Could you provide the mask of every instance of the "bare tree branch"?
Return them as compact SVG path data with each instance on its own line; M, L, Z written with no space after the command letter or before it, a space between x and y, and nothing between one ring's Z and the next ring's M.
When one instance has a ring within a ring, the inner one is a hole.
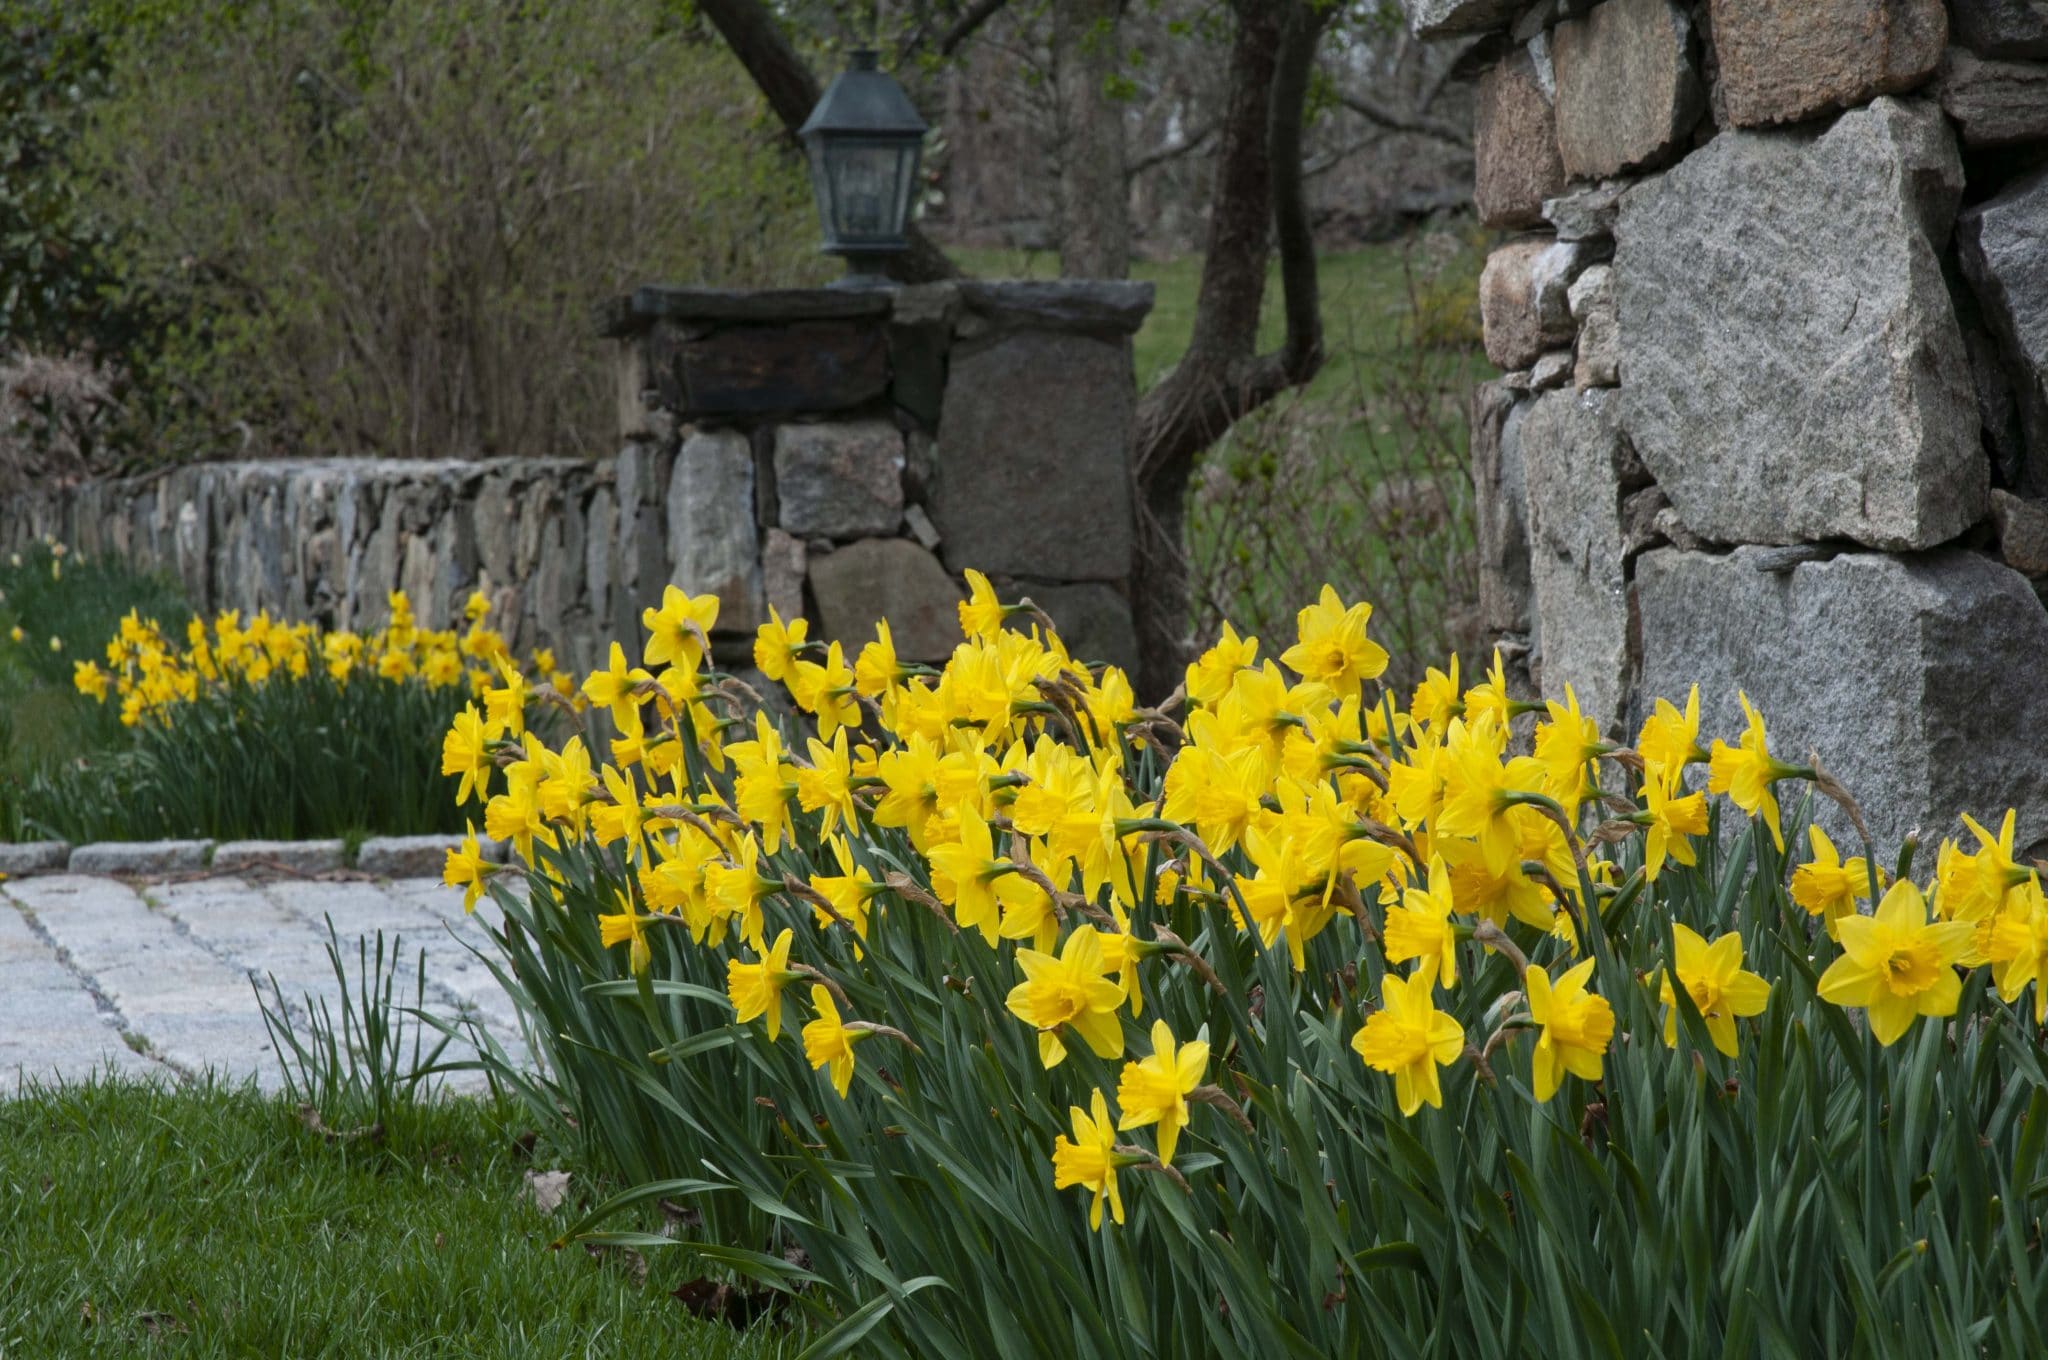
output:
M1213 121L1202 125L1192 134L1131 159L1126 166L1126 177L1132 178L1145 171L1198 150L1217 132L1217 124Z
M1009 0L977 0L941 35L934 49L942 57L951 56L989 19L1006 6Z
M1346 108L1375 124L1393 131L1413 133L1430 137L1455 145L1469 148L1472 144L1471 131L1451 121L1429 116L1424 113L1396 109L1362 91L1341 89L1335 93L1336 100Z

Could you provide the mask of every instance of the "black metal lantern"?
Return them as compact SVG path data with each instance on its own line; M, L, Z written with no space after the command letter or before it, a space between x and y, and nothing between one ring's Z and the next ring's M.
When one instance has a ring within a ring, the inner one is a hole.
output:
M875 51L861 48L852 54L850 67L833 81L799 132L808 152L813 185L824 234L822 250L845 257L849 272L838 286L887 286L888 280L880 275L881 260L909 248L905 231L914 194L926 125L897 81L879 69Z

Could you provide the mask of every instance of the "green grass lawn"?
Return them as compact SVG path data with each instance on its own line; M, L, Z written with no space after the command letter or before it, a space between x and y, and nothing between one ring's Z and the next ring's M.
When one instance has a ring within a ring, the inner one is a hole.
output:
M1330 362L1311 386L1310 395L1327 399L1349 392L1355 385L1357 365L1380 363L1404 345L1418 292L1425 305L1458 305L1447 300L1439 304L1430 282L1431 270L1412 242L1403 240L1319 255L1319 286ZM1134 262L1131 278L1155 285L1155 306L1134 340L1134 361L1141 390L1155 384L1180 357L1193 330L1202 261L1198 253L1167 260ZM1058 255L1046 252L958 249L950 252L966 271L988 278L1058 278ZM1476 281L1485 246L1472 240L1444 272L1442 286L1454 295L1471 291L1468 338L1476 340ZM1260 346L1276 348L1285 333L1277 263L1272 267L1263 303Z
M283 1103L243 1087L172 1090L146 1085L100 1083L0 1100L0 1358L118 1355L194 1357L564 1357L568 1356L769 1357L798 1350L786 1329L761 1323L745 1334L695 1317L668 1294L692 1274L679 1260L650 1252L645 1283L633 1283L623 1263L547 1246L583 1199L573 1185L567 1206L544 1218L525 1195L523 1173L534 1164L519 1148L514 1118L476 1101L449 1099L403 1108L381 1146L331 1144L303 1127Z

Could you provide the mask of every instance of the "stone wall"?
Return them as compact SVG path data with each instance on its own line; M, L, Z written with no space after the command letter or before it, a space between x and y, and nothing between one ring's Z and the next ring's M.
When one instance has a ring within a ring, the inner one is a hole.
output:
M1959 814L2021 810L2020 846L2048 844L2048 210L2048 2L2034 0L1408 0L1418 33L1468 42L1480 76L1476 198L1487 225L1517 233L1492 252L1480 288L1487 354L1504 372L1473 400L1473 466L1480 499L1482 599L1490 630L1546 697L1572 683L1586 709L1616 733L1631 733L1649 699L1700 683L1707 726L1726 735L1739 725L1738 686L1768 714L1776 747L1801 759L1814 750L1862 799L1881 838L1950 832Z
M425 625L446 627L472 589L482 589L519 650L547 644L581 669L598 664L607 641L638 636L640 614L671 582L723 600L713 646L727 663L743 664L768 609L812 620L812 636L865 641L886 616L905 659L942 660L957 642L961 571L982 568L1009 594L1027 594L1059 623L1081 656L1135 664L1128 590L1135 541L1127 463L1135 401L1130 338L1151 305L1149 284L945 284L893 293L642 290L605 308L604 325L618 340L622 449L607 460L206 462L150 476L29 493L0 506L0 551L46 536L177 574L201 610L260 608L358 630L383 623L390 590L406 589Z

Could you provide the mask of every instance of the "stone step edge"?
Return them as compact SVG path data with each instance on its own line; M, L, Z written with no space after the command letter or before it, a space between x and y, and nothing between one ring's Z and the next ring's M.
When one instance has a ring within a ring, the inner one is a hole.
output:
M349 871L382 878L440 877L447 850L459 847L464 837L450 834L365 838L351 855L345 842L339 838L301 841L209 840L106 841L75 845L62 841L0 842L0 879L63 873L131 876L233 874L264 871L304 875ZM504 843L479 836L479 848L487 861L505 862L508 848Z

